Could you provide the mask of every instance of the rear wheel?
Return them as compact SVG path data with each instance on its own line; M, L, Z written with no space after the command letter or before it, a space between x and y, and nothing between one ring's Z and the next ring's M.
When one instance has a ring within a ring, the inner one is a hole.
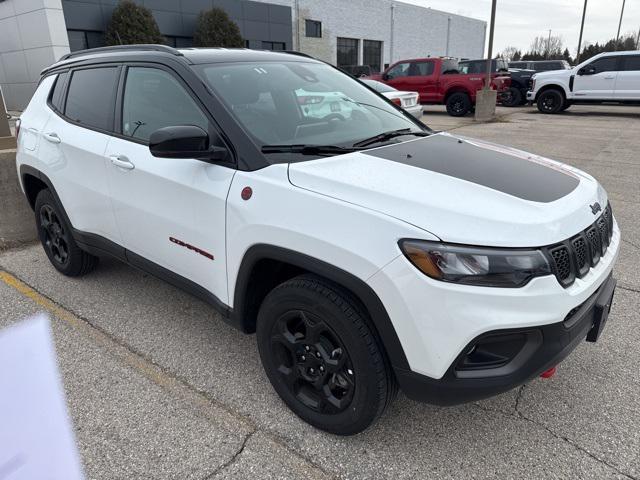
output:
M446 105L447 113L452 116L457 117L461 117L466 115L471 110L472 106L471 101L469 97L466 93L458 92L459 93L454 93L447 98Z
M312 275L303 275L283 283L267 295L260 309L257 324L257 341L263 366L275 390L291 410L311 425L335 434L348 435L359 433L368 427L381 415L396 393L395 382L375 334L367 325L364 315L351 295L339 287Z
M561 92L555 89L551 89L545 91L540 94L537 100L537 106L539 111L543 113L550 114L555 114L561 111L563 106L565 102L565 98Z
M57 203L49 190L45 189L38 193L35 204L35 215L37 228L40 241L52 265L63 274L69 276L81 276L93 270L98 265L98 258L80 249L73 239L70 226L65 220L62 209Z
M510 87L503 97L502 104L506 107L512 107L521 106L523 98L521 92L518 88L514 87Z

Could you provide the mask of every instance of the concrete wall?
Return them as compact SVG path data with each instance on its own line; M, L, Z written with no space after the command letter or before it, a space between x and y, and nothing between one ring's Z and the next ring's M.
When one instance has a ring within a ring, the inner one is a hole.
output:
M21 110L25 107L35 90L41 70L55 61L64 54L69 52L69 46L63 14L61 0L6 0L0 3L0 83L8 110Z
M486 22L479 20L404 3L400 1L389 0L269 0L275 3L292 7L294 17L293 42L294 48L334 64L337 59L337 37L355 38L360 40L360 64L362 60L362 40L374 40L383 42L383 64L409 58L446 55L463 58L482 58L484 53ZM305 36L305 19L322 21L323 38L310 38Z

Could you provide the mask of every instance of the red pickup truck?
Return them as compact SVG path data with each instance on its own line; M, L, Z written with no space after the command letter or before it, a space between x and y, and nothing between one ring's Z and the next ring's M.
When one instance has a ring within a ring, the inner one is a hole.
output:
M457 60L449 58L436 57L418 59L402 60L391 65L382 73L367 78L381 81L399 90L419 92L421 104L445 104L450 115L455 116L464 116L474 108L476 96L476 92L484 87L485 77L480 74L465 74L460 72ZM492 76L491 88L498 91L498 99L509 90L511 81L509 73L495 72Z

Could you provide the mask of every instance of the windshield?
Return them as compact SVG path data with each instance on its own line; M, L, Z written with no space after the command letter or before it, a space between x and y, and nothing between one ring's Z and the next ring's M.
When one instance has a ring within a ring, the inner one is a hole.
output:
M427 129L351 77L326 64L294 61L285 62L242 63L199 65L197 69L213 91L226 103L246 132L254 138L260 146L271 145L317 145L350 146L357 142L385 132L404 129L421 133Z
M398 90L394 88L381 82L380 82L373 80L363 79L361 81L372 88L381 93L397 91Z

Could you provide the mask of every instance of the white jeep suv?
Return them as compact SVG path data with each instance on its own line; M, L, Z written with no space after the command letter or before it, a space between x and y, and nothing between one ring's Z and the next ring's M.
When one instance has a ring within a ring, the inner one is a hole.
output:
M400 387L408 397L445 406L485 398L520 385L559 364L582 340L596 341L606 322L615 285L612 273L621 238L606 193L594 178L572 167L511 148L432 131L372 89L330 65L302 55L246 50L210 49L177 50L162 46L109 47L73 53L47 69L20 125L17 165L23 190L33 209L42 245L53 266L63 274L77 277L94 269L100 256L109 255L166 280L216 307L226 321L244 332L257 332L258 351L273 388L296 414L315 426L341 435L361 432L381 415ZM305 115L299 92L332 97L351 114L346 117Z
M573 104L579 104L613 102L623 104L640 104L640 51L620 51L603 53L597 55L569 70L560 70L538 73L533 76L531 90L527 92L527 100L536 102L539 112L553 114L566 110Z

